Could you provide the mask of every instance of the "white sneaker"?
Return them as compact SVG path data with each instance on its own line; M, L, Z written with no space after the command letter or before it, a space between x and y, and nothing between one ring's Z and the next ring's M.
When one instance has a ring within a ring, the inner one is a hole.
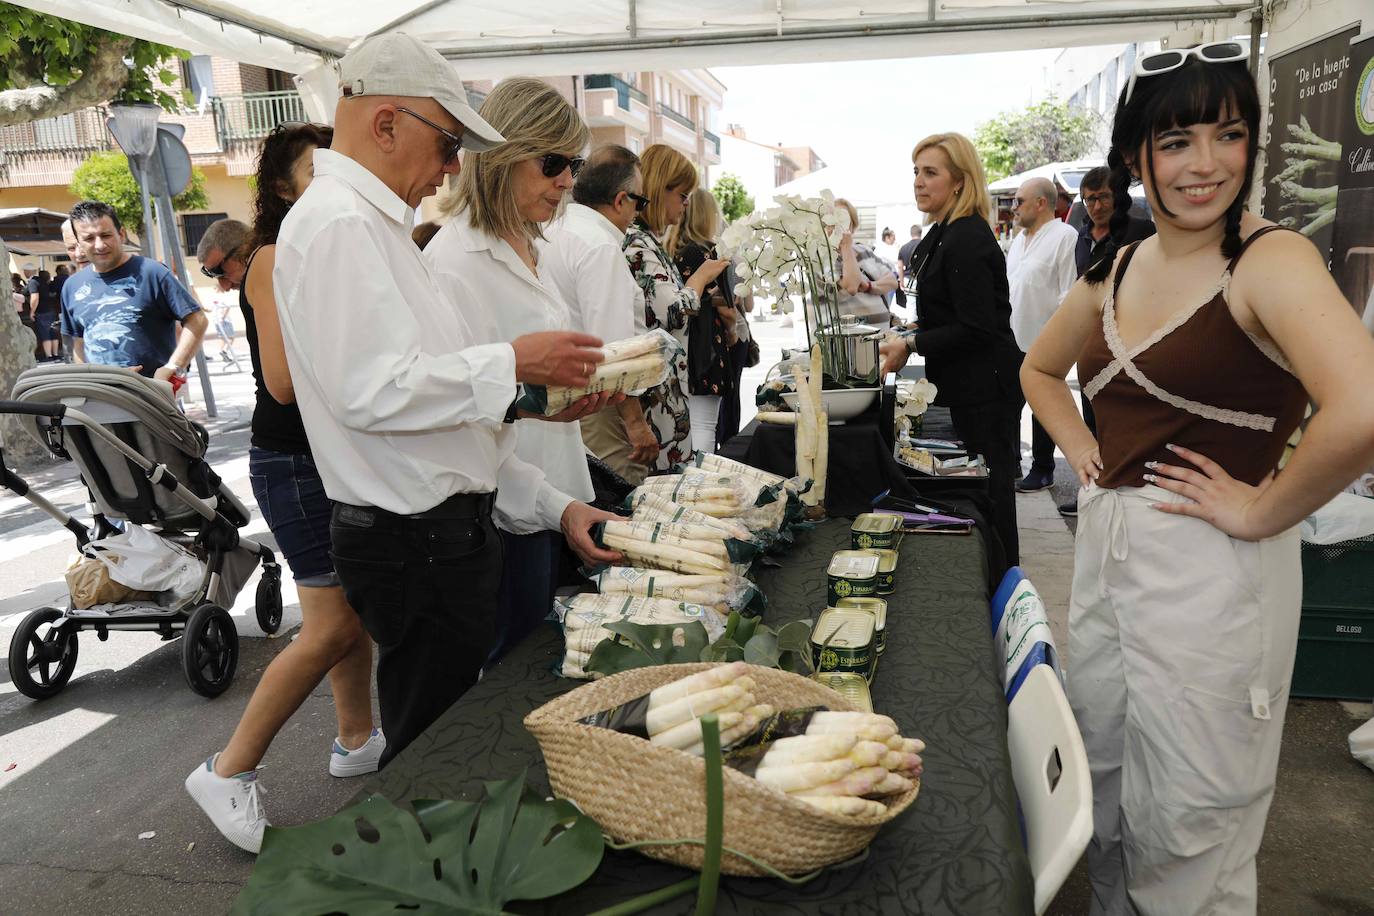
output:
M360 747L352 750L346 749L338 738L334 740L330 757L329 770L330 774L336 777L349 777L377 772L380 757L386 746L386 740L380 728L374 728L368 740Z
M241 849L257 855L260 850L265 828L268 824L260 796L265 793L257 781L257 770L227 778L219 776L213 771L217 753L194 770L185 780L186 790L202 809L222 835Z

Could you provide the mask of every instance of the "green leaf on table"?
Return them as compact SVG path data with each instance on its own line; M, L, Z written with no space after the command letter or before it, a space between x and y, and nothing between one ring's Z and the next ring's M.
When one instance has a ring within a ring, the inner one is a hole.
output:
M745 649L728 636L723 636L702 650L700 661L705 662L729 662L745 660Z
M744 644L744 659L747 663L767 667L777 667L779 660L779 656L777 635L770 629L766 627L759 627L757 632Z
M735 641L741 645L746 645L753 638L760 628L761 618L757 616L742 616L734 634Z
M299 827L268 829L250 880L234 904L234 914L356 913L401 910L422 913L499 914L509 901L545 899L580 885L597 869L605 849L600 827L564 799L546 800L524 791L524 772L510 779L486 784L487 796L482 802L416 800L415 815L378 795L326 819Z
M709 645L709 637L703 625L697 621L681 624L639 624L623 620L608 623L604 626L618 637L602 640L593 650L585 668L588 673L608 675L638 668L700 661L702 652Z
M814 673L811 642L812 626L811 621L792 621L781 628L777 634L777 647L779 655L779 668L806 676Z

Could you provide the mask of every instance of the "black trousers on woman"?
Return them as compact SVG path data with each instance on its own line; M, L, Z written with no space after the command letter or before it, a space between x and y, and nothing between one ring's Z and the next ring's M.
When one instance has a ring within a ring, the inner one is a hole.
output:
M992 525L1002 542L1008 566L1019 564L1019 538L1016 515L1016 497L1014 485L1020 474L1020 416L1023 402L1019 397L982 404L950 408L951 422L970 455L981 454L985 459L989 472L989 495L992 506Z

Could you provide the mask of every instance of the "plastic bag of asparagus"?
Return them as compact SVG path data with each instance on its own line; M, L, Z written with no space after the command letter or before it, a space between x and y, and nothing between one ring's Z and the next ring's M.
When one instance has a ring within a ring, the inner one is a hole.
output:
M671 335L659 328L648 333L607 344L604 348L605 361L597 366L588 385L579 387L525 385L516 405L518 409L547 416L558 414L583 397L604 392L621 393L636 396L664 383L672 370L674 359L681 346Z
M715 473L689 468L680 473L648 477L626 500L626 507L636 511L646 497L653 496L713 518L732 521L743 525L753 532L753 538L767 540L763 532L778 533L786 520L787 502L781 487L765 485L754 479L728 473Z
M784 525L791 526L800 522L803 511L802 496L811 490L814 481L797 477L787 478L719 455L695 452L685 469L695 468L705 472L735 476L758 484L761 496L764 492L775 493L785 502Z
M636 565L680 573L714 575L736 574L742 576L759 550L751 543L721 536L714 527L687 523L632 521L610 521L598 523L592 529L592 537L598 545L621 553Z
M767 604L758 587L744 577L729 573L678 573L663 569L632 566L610 566L594 571L589 577L603 596L615 594L662 598L708 606L724 614L734 611L750 610L761 614Z
M561 668L562 676L579 679L596 677L585 669L596 646L605 639L614 639L615 635L605 624L622 621L644 624L675 624L701 621L711 639L717 638L724 633L726 616L703 604L660 597L638 596L625 593L601 594L586 593L554 600L554 611L563 626L565 641L565 652Z
M718 715L724 763L774 789L833 814L864 816L883 814L887 809L879 799L912 791L922 771L923 742L900 735L892 718L870 713L828 710L820 706L778 711L768 704L755 702L755 681L747 664L734 661L667 683L633 700L579 719L584 723L640 737L658 745L702 755L700 718L709 712Z

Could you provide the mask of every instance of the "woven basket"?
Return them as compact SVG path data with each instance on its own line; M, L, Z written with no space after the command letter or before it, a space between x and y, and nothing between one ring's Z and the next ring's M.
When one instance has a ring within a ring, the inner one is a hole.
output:
M705 837L705 761L701 758L605 728L577 723L578 719L639 697L662 685L713 666L701 663L648 667L610 676L569 692L530 713L523 722L541 745L554 794L571 800L619 842ZM724 846L742 851L785 874L799 875L855 856L869 844L880 827L906 809L915 799L920 787L883 800L888 809L883 815L849 816L828 813L797 800L727 766L724 770ZM781 710L811 706L842 710L854 709L841 695L815 681L775 669L750 666L756 700ZM639 847L645 855L697 870L701 869L705 847L696 844ZM727 851L722 858L722 871L730 875L765 876L767 872Z

